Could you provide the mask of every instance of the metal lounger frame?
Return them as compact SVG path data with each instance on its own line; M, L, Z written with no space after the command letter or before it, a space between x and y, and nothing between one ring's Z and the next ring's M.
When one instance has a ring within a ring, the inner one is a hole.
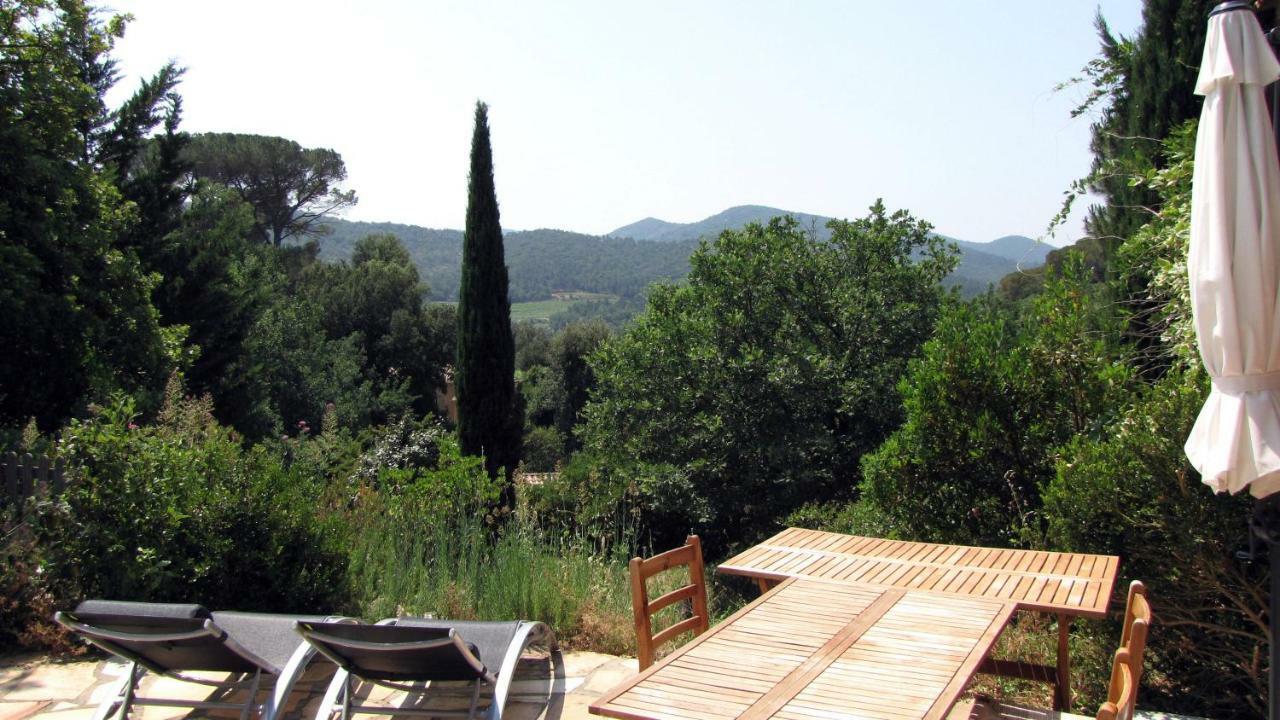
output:
M317 711L316 720L328 720L337 712L342 720L349 720L353 714L383 714L434 717L455 717L478 718L479 698L482 681L495 687L493 698L485 708L484 720L501 720L508 697L514 671L525 649L536 643L546 644L554 663L559 663L559 647L554 631L543 622L521 622L496 674L491 671L471 682L471 701L467 711L357 704L353 702L354 686L352 674L340 664ZM410 693L408 698L422 695L427 689L423 687L356 677L361 681ZM415 643L425 648L451 643L461 644L457 636L451 633L449 638ZM298 631L306 638L313 637L324 641L323 633L315 633L299 627ZM465 657L477 668L482 666L465 646L461 646ZM343 639L342 644L358 647L366 644ZM381 620L376 625L394 625L398 619ZM406 647L416 644L406 644L399 647Z
M99 706L92 720L104 720L113 716L118 720L126 720L133 705L199 709L240 709L240 720L248 720L254 709L257 696L261 688L266 662L240 645L210 619L205 619L201 628L193 631L167 634L122 632L100 628L74 620L74 613L56 612L55 620L98 647L129 662L128 669L114 693ZM173 642L198 639L202 637L215 637L229 650L260 668L251 674L237 675L222 681L210 680L194 677L160 667L117 643L122 642ZM221 702L212 700L195 701L172 698L142 698L135 692L146 671L182 681L230 691L249 689L245 703ZM294 652L278 676L266 672L271 694L261 706L261 720L275 720L300 676L316 653L315 648L304 641ZM330 621L355 622L351 619L334 616Z

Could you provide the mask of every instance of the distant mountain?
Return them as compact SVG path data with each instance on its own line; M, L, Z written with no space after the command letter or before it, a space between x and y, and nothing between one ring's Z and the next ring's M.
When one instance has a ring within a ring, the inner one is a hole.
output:
M607 234L608 237L628 237L636 240L667 241L695 240L717 236L726 229L739 229L752 222L766 223L772 218L789 214L806 227L812 226L821 231L830 218L757 205L745 205L733 207L697 222L689 223L673 223L654 218L648 218L617 229Z
M600 237L558 230L509 231L504 235L512 301L547 300L553 290L577 290L635 297L656 280L681 280L688 274L688 259L701 238L712 238L726 229L738 229L751 222L766 222L773 217L790 214L821 237L830 235L825 226L829 218L750 204L731 208L695 223L673 223L649 217ZM462 234L459 230L431 229L406 224L341 221L329 220L334 232L320 241L322 259L339 261L350 257L356 240L373 233L393 233L404 243L430 290L431 299L456 300L460 275ZM947 238L962 250L958 267L945 281L969 297L982 292L1012 271L1041 266L1051 247L1022 236L1010 235L985 244Z
M973 242L942 236L959 247L962 253L958 266L948 279L948 284L958 286L967 297L984 291L988 285L997 284L1008 272L1042 266L1047 255L1055 248L1021 235L1008 235L989 242ZM767 223L773 217L791 214L804 228L812 228L819 237L829 237L826 224L832 218L757 205L746 205L733 207L700 221L689 223L674 223L650 217L607 233L609 237L662 242L689 241L714 237L727 229L739 229L751 222Z
M1056 249L1048 244L1020 235L1008 235L989 242L979 243L948 238L966 252L971 250L997 256L1012 261L1024 269L1043 265L1049 253Z
M649 217L618 229L608 235L612 237L624 237L639 240L653 240L670 239L663 237L669 233L680 232L686 225L664 221L656 218Z

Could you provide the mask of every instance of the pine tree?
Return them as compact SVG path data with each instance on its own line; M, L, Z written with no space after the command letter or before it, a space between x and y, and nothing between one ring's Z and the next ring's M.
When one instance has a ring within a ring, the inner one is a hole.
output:
M458 332L455 377L460 445L464 454L483 455L491 477L503 468L507 482L501 502L507 508L514 507L514 488L510 480L520 452L521 424L516 411L514 379L514 343L511 329L507 271L493 176L493 167L486 105L478 101L475 112L458 311Z

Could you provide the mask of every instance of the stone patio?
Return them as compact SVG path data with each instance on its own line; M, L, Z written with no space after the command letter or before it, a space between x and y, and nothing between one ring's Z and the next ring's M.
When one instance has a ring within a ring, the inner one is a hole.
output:
M60 662L37 656L0 658L0 720L23 720L34 717L56 720L89 720L100 703L114 694L127 666L116 660ZM599 695L638 670L636 660L594 653L574 652L563 654L564 678L553 678L548 657L525 659L517 671L504 717L514 720L580 720L588 717L587 706ZM324 662L317 662L307 671L292 694L281 720L298 720L314 718L334 666ZM210 696L209 688L148 675L143 681L140 696L204 700ZM236 712L218 711L186 712L176 708L149 707L135 709L133 717L148 720L206 717L236 718ZM381 704L398 704L404 694L382 688L374 688L365 700Z

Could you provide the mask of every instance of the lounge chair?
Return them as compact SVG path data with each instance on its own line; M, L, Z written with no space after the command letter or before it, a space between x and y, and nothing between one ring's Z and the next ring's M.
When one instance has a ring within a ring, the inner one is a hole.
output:
M103 720L114 713L121 720L127 717L132 706L160 706L199 709L240 709L240 720L247 720L255 708L259 691L271 691L260 708L261 720L274 720L292 688L314 654L314 648L301 640L293 630L295 620L335 620L321 616L282 615L240 612L212 612L199 605L90 600L80 604L73 612L57 612L55 620L87 641L130 663L117 692L102 703L93 720ZM223 690L229 698L234 691L248 691L241 703L225 699L194 700L138 697L137 692L142 679L148 672ZM185 672L214 671L232 674L222 681L192 677Z
M321 653L339 666L319 709L316 720L327 720L336 712L345 720L356 713L501 719L510 691L513 674L527 646L544 645L558 664L558 645L553 631L544 623L519 621L496 622L403 618L385 620L375 625L346 625L328 622L297 621L296 630ZM397 707L363 704L357 696L356 680L407 692L406 702ZM470 697L467 709L415 706L412 701L457 698L457 687L440 686L457 681Z

